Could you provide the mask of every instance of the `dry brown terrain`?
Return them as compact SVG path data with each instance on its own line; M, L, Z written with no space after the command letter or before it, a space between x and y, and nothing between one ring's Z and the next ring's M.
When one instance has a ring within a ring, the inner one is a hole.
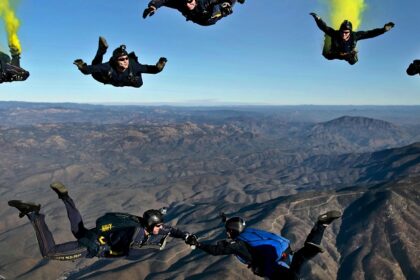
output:
M16 210L8 207L7 200L18 199L39 202L58 244L72 239L64 207L49 187L50 181L59 180L66 184L84 217L86 226L93 226L96 218L106 212L128 212L139 215L149 208L168 206L167 223L197 234L201 240L215 241L224 238L223 227L217 214L221 211L245 217L249 225L279 233L293 241L294 248L300 248L319 213L331 209L343 210L343 218L327 230L323 243L327 250L306 265L302 275L304 279L418 279L420 268L417 239L419 224L420 144L415 142L417 135L404 127L373 119L357 117L346 117L323 123L276 121L277 117L245 112L211 112L197 116L189 111L170 112L168 120L158 110L150 116L139 114L136 118L124 111L93 108L90 116L103 115L103 123L71 122L61 115L59 121L50 114L57 114L57 109L32 109L49 123L34 123L17 126L8 125L0 129L0 250L0 275L7 279L227 279L258 279L233 257L211 257L197 250L193 251L179 240L171 239L164 251L145 251L143 258L114 260L92 259L63 262L43 260L40 256L33 230L26 218L19 219ZM59 114L76 114L86 109L72 106ZM23 123L28 121L28 108L23 108L23 121L17 112L13 117Z

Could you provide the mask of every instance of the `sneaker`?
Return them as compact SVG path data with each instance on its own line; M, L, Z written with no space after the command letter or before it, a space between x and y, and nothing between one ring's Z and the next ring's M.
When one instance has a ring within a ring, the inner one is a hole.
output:
M318 222L324 225L328 225L329 224L336 219L341 217L342 215L340 211L332 210L334 211L330 211L323 214L318 217Z
M60 182L57 181L50 184L51 189L55 191L57 194L59 199L61 199L67 196L68 196L68 191L64 185Z
M8 205L16 208L20 211L19 216L21 218L28 214L32 212L39 213L41 206L40 204L35 204L31 202L25 202L18 200L10 200L12 201L8 201Z
M306 242L305 245L305 246L311 250L312 250L319 253L324 253L325 251L325 250L321 245L310 242Z
M104 53L106 52L108 48L108 44L105 38L101 36L99 38L98 49L99 51Z

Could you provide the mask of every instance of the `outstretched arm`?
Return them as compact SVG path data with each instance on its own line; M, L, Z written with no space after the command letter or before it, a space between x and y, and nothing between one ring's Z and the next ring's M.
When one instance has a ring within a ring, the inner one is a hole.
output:
M230 241L226 240L222 240L218 242L214 245L203 243L198 242L196 235L190 235L186 240L187 245L195 246L209 254L216 256L219 255L235 255L240 257L248 263L252 263L252 256L248 249L246 245L243 241L236 241L232 240Z
M334 29L330 27L322 20L320 16L319 16L315 13L310 13L311 17L312 15L316 23L320 30L321 30L326 34L330 36L334 36L333 35L335 31Z
M181 4L176 1L178 0L153 0L149 2L148 7L144 10L143 14L143 18L145 18L148 16L153 16L157 9L158 9L163 6L165 6L176 9L176 8Z
M143 73L152 74L156 74L162 71L166 64L167 60L166 58L162 57L161 57L157 63L155 64L157 65L147 65L139 64L139 62L136 66L136 72Z
M366 31L361 31L355 32L355 39L358 40L368 39L371 38L381 35L390 30L396 25L390 21L389 23L385 24L383 28L378 28Z
M108 73L111 68L112 67L108 64L110 63L106 63L95 65L87 65L83 60L79 59L76 59L73 64L75 64L82 73L86 75L91 74L104 73Z
M164 235L168 234L172 237L174 238L178 238L186 240L186 238L191 234L183 231L181 230L170 226L164 225L162 229L158 233Z

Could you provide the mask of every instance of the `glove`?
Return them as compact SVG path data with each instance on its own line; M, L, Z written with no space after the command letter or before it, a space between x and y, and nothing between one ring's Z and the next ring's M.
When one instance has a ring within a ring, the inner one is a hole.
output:
M149 7L145 9L143 13L143 17L144 19L148 16L153 16L156 10L156 7L152 6L149 6Z
M309 14L315 18L313 19L320 19L320 18L316 13L312 12Z
M393 22L390 22L384 25L384 29L387 31L391 30L395 25Z
M221 8L222 16L224 17L229 15L233 13L233 10L231 4L228 2L224 2L221 4Z
M196 235L192 234L189 234L185 239L185 243L188 245L193 246L197 246L199 243L197 239Z
M81 59L77 59L72 63L74 64L79 68L77 69L81 69L87 66L87 64Z
M167 60L165 57L161 57L157 63L156 64L157 68L158 66L159 71L162 71L166 64Z

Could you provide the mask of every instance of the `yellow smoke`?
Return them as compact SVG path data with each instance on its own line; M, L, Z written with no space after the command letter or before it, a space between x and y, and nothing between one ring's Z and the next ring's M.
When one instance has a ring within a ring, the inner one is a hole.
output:
M331 25L335 29L339 29L341 23L345 20L351 21L353 26L353 30L357 30L360 25L362 20L362 13L366 7L365 0L326 0L328 6ZM329 36L325 35L323 51L324 55L330 51L331 45L331 39Z
M362 19L362 14L366 6L365 1L363 0L327 0L329 8L330 16L331 23L332 27L338 29L341 24L344 20L348 20L352 22L353 26L353 29L358 29L361 23Z
M0 17L4 22L5 25L8 38L8 42L9 46L13 47L18 49L19 53L21 53L21 45L17 34L20 24L20 22L15 13L13 5L10 4L9 0L0 0ZM14 3L12 2L12 4L16 4Z

